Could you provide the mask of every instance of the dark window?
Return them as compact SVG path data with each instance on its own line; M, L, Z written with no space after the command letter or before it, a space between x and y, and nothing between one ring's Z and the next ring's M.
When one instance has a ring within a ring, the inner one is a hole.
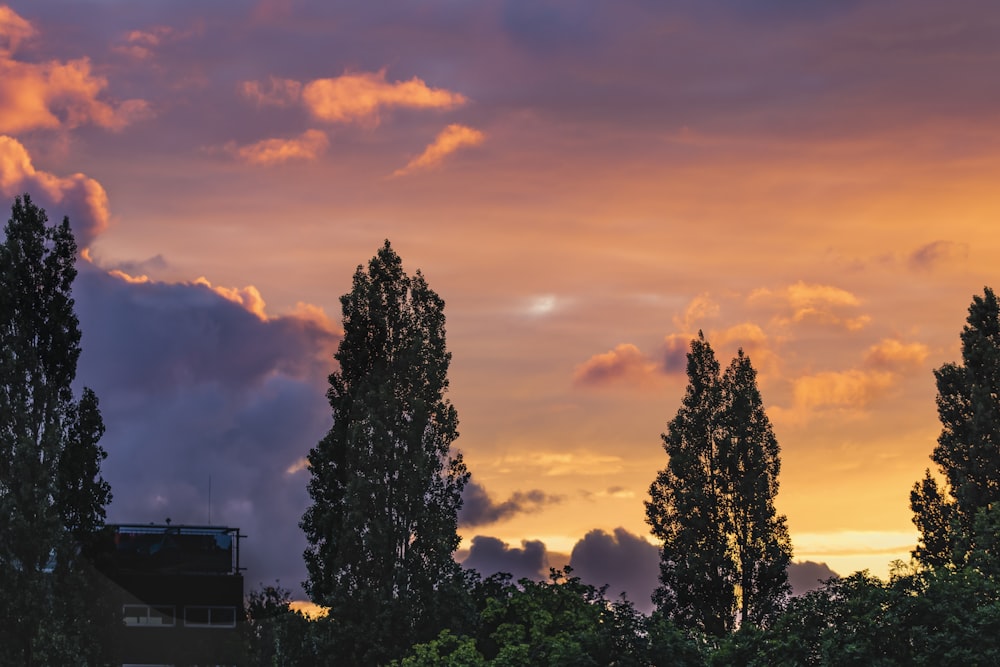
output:
M232 628L236 626L236 608L229 606L212 607L206 606L201 606L195 607L185 607L185 625L191 627L228 628Z

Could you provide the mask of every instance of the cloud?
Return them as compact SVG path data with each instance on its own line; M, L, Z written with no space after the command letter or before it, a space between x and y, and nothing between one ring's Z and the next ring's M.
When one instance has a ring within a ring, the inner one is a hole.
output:
M807 560L803 561L790 563L787 571L789 580L792 587L792 594L797 596L822 587L822 582L840 576L826 564Z
M595 492L583 491L585 497L593 499L630 499L635 497L635 492L622 486L615 486Z
M234 143L227 144L225 150L248 164L264 166L279 164L292 160L315 160L327 150L329 143L326 133L319 130L311 129L306 131L298 137L291 139L271 138L244 146L238 146Z
M623 592L639 611L648 614L653 610L651 595L659 584L659 569L660 551L657 545L649 542L644 536L632 534L620 526L611 533L598 529L592 530L573 547L569 565L584 582L598 587L608 585L607 595L613 599ZM793 595L800 595L820 587L820 581L840 576L824 563L810 561L790 562L787 572Z
M9 56L16 52L21 42L28 40L37 33L31 24L7 6L0 6L0 57Z
M301 98L313 116L324 121L339 123L355 122L373 126L380 122L380 111L391 108L436 109L450 109L465 103L466 99L463 95L439 88L431 88L423 81L416 77L408 81L387 82L385 69L378 72L346 73L339 77L314 80L303 86Z
M120 44L114 47L115 51L122 53L138 60L146 60L152 57L153 51L165 41L176 35L170 26L155 26L147 30L131 30L125 35L124 44Z
M562 497L549 495L538 489L533 489L526 492L516 491L505 501L497 503L489 496L484 487L471 479L465 487L462 498L463 502L458 518L459 527L472 527L495 523L508 519L518 514L530 513L538 511L547 505L559 503Z
M258 289L252 285L242 288L231 288L211 285L207 278L200 277L194 280L193 285L203 285L224 298L245 308L248 312L252 313L262 320L268 319L265 309L266 305ZM147 282L146 279L140 282Z
M107 194L99 182L80 173L62 177L36 169L26 148L17 140L8 136L0 136L0 193L8 202L21 193L28 192L36 204L45 209L53 222L61 220L63 216L68 216L79 246L83 249L87 248L97 235L108 226L110 216Z
M394 172L395 176L405 175L416 170L437 166L449 155L463 147L480 145L485 139L485 135L480 131L458 124L451 124L439 133L435 139L424 151L421 155L413 159L404 167Z
M476 536L472 538L469 554L462 563L463 567L475 570L485 577L501 572L510 573L515 581L524 578L537 580L546 579L548 575L549 563L546 547L540 540L522 540L520 548L512 547L498 538L485 536Z
M573 383L579 386L605 386L613 384L622 384L638 387L647 386L655 381L659 370L658 365L641 352L635 345L628 343L617 345L613 350L595 355L577 367L573 375Z
M806 410L825 408L850 409L864 409L872 402L886 393L895 383L895 376L891 372L874 370L851 369L844 371L829 371L801 377L793 381L793 398L795 407Z
M942 240L938 240L919 247L908 256L907 261L910 268L917 271L929 272L943 264L967 260L969 248L968 244Z
M687 355L689 351L692 338L686 334L670 334L664 338L661 357L663 370L669 374L685 374L687 367Z
M510 454L495 462L494 466L497 471L508 472L516 468L528 468L545 476L584 475L601 475L615 473L623 470L622 457L581 451L571 453L532 451L525 454Z
M698 329L703 328L705 320L717 318L720 312L720 305L707 294L700 294L690 301L682 314L674 316L673 321L676 328L689 339L693 338Z
M275 106L284 107L296 103L300 100L302 92L302 84L296 80L271 77L265 85L257 81L245 81L240 86L240 90L245 97L252 100L259 106Z
M864 359L865 366L870 368L903 371L918 368L925 362L929 353L928 347L920 342L905 343L895 339L884 339L878 343L870 347Z
M860 308L861 302L856 295L844 289L829 285L807 283L800 281L777 292L764 288L753 291L748 298L748 302L769 304L785 311L777 320L781 325L811 323L842 327L851 331L861 330L871 322L870 316L863 314L857 315L847 314Z
M651 596L658 583L660 554L658 546L649 542L643 537L632 534L619 526L612 534L596 529L589 532L574 547L571 554L570 565L578 576L586 583L599 587L608 585L608 596L616 599L623 591L641 612L649 614L653 608Z
M840 371L828 371L800 377L793 380L793 404L800 413L820 409L863 410L897 386L905 374L921 368L929 353L927 346L921 343L905 343L895 339L884 339L868 348L861 367Z
M309 501L302 475L286 474L330 428L330 410L324 394L339 334L317 320L291 315L261 317L263 302L251 287L227 293L202 281L183 283L127 280L122 272L112 275L84 261L74 287L83 338L77 383L95 389L107 429L102 444L109 454L102 471L115 493L108 516L110 522L161 522L169 516L175 523L206 523L210 510L212 522L240 527L249 537L242 554L249 581L280 581L295 590L306 575L300 556L306 542L297 524ZM212 486L211 509L208 502L209 475Z
M106 79L92 73L89 58L83 58L61 62L53 60L42 63L29 63L15 60L13 56L22 42L35 34L34 27L7 7L2 7L0 13L0 133L14 134L35 129L73 128L86 124L117 130L149 113L148 103L138 98L115 104L98 99L108 85Z

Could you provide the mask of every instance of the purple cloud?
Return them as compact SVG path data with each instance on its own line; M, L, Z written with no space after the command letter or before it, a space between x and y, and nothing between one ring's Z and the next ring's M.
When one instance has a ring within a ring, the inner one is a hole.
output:
M162 522L168 517L176 524L224 524L240 528L248 537L242 552L248 587L277 579L297 593L306 573L301 555L306 543L297 523L307 505L306 476L300 461L330 426L330 412L324 394L332 359L324 356L336 342L336 335L315 322L291 316L263 319L201 284L131 283L83 263L74 289L83 337L78 382L96 390L107 430L102 442L109 455L102 472L114 491L108 522Z

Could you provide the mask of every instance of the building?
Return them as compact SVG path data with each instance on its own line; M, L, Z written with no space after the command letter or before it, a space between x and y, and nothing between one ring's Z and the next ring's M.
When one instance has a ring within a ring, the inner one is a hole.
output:
M240 661L243 608L243 577L239 559L240 529L220 526L171 525L118 524L108 526L112 542L103 571L117 586L121 600L124 623L119 644L119 657L124 665L235 665Z

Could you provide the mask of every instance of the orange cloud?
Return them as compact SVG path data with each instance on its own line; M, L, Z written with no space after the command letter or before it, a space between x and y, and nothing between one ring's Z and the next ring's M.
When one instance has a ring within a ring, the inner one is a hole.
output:
M357 122L374 126L379 124L379 110L395 107L423 109L448 109L464 104L467 99L460 94L443 89L430 88L420 79L415 77L408 81L386 82L384 69L376 73L350 73L334 78L314 80L302 88L302 99L308 109L315 117L326 121L342 123Z
M36 169L26 148L17 140L8 136L0 136L0 192L6 199L25 192L30 192L39 204L44 206L59 205L70 218L80 247L85 249L96 235L107 227L110 216L107 194L99 182L80 173L65 177L60 177Z
M812 410L820 408L863 409L893 386L896 377L893 373L886 371L852 369L840 372L824 372L795 379L793 386L794 403L798 409Z
M767 335L759 325L747 322L737 324L718 333L714 334L715 341L721 346L727 344L734 343L745 349L752 347L759 347L763 345L767 342Z
M627 384L635 386L647 386L658 376L658 365L647 357L633 344L624 343L610 351L595 355L576 368L572 379L575 384L585 386L602 386L610 384Z
M0 56L8 56L14 53L22 42L32 37L36 32L29 22L17 14L7 6L0 6Z
M828 371L793 379L793 407L799 418L806 417L810 411L825 409L862 410L897 386L906 373L919 369L929 354L927 346L921 343L905 343L895 339L884 339L869 348L865 355L862 367L843 371Z
M926 359L929 353L928 347L921 343L906 343L893 339L884 339L877 344L870 347L865 358L865 365L872 368L901 371L920 367Z
M212 285L203 275L192 282L196 285L203 285L224 298L238 304L262 320L269 319L265 311L265 303L258 289L254 285L249 285L243 288L230 288Z
M259 81L245 81L240 86L240 90L244 96L253 101L259 106L288 106L299 101L302 93L302 84L296 80L271 77L266 85L262 85Z
M445 157L465 146L475 146L481 144L486 136L481 132L472 128L458 124L451 124L439 133L435 139L424 151L421 155L413 159L403 168L393 174L397 176L406 174L415 170L432 167L441 163Z
M51 61L39 64L20 62L12 57L21 42L31 37L35 31L30 24L7 7L1 7L0 12L0 133L16 133L34 129L74 128L87 123L110 129L119 129L139 118L148 115L148 105L144 100L133 99L114 106L97 98L107 86L107 79L92 74L89 58L82 58L65 62Z
M312 129L306 131L298 137L293 139L270 138L245 146L239 147L232 143L226 145L226 150L245 162L255 165L270 165L283 163L292 160L314 160L325 152L330 144L326 134L319 130Z
M686 335L693 337L697 330L703 326L704 320L717 317L720 312L720 306L706 294L702 294L695 297L687 306L683 314L673 318L675 327Z
M525 468L540 472L544 476L550 477L572 475L602 475L620 472L623 468L623 460L621 456L599 454L587 451L565 452L554 452L534 451L527 454L508 455L495 463L495 469L501 471L509 471L513 469Z
M829 285L811 284L800 281L777 292L762 288L751 293L748 299L751 303L760 302L777 304L790 310L790 315L777 318L779 324L814 322L827 325L841 326L852 331L862 329L871 321L871 317L865 314L850 316L845 311L857 309L861 304L860 300L849 291Z
M123 271L116 269L108 271L108 274L130 284L143 284L150 283L151 279L147 275L143 274L136 276L131 275Z

